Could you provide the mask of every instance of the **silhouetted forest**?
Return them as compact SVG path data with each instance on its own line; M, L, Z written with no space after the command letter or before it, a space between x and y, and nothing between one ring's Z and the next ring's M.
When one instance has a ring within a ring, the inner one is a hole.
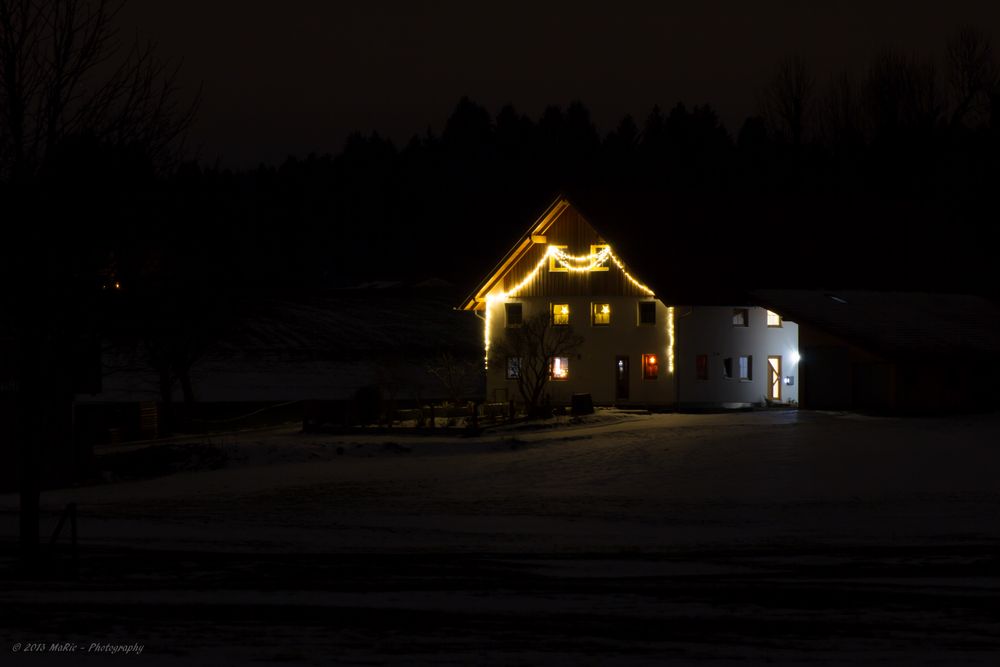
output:
M797 57L781 63L760 95L759 109L738 128L725 128L710 104L675 103L637 118L625 115L612 132L599 133L583 102L549 107L536 119L507 106L494 113L466 97L460 100L438 134L429 130L400 147L377 135L351 135L339 154L289 158L283 163L237 172L191 162L160 164L151 152L89 135L65 137L47 153L31 186L38 194L29 198L36 219L59 221L60 237L47 239L73 249L67 262L79 263L79 253L93 254L104 277L133 286L138 282L170 281L153 289L202 291L209 285L300 288L349 284L371 279L441 277L466 287L486 271L558 192L643 204L641 219L615 220L631 234L655 227L658 239L675 238L669 258L679 277L689 268L705 273L707 259L716 257L715 275L728 277L725 244L733 245L737 264L756 263L755 247L782 245L782 272L742 274L747 287L841 285L994 292L989 262L1000 172L1000 84L991 43L975 31L964 30L949 45L946 63L886 51L874 57L866 71L819 83ZM4 187L25 190L7 172ZM622 206L624 219L640 209Z
M208 273L226 263L225 274L245 284L296 287L349 284L367 279L439 277L470 287L559 192L631 203L614 222L632 235L655 228L657 240L675 239L668 262L678 276L690 275L687 269L752 283L744 287L846 286L994 292L996 286L990 266L1000 168L1000 79L990 43L970 29L956 35L942 64L888 51L875 55L866 71L818 82L797 57L781 63L760 95L759 111L737 128L725 128L710 104L675 103L637 118L625 115L612 132L599 133L584 103L550 107L534 119L507 105L495 113L462 97L438 134L430 131L399 147L376 134L351 136L339 154L289 158L283 164L236 172L185 163L162 184L160 213L136 226L170 237L183 252L200 256ZM728 265L755 266L776 243L781 249L781 272L731 272Z

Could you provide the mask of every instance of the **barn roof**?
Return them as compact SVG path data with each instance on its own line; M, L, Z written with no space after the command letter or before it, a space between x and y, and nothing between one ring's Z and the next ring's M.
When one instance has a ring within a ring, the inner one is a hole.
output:
M994 303L981 297L968 295L909 292L791 290L758 290L753 292L756 301L792 321L809 325L889 357L902 357L922 353L1000 353L1000 311Z

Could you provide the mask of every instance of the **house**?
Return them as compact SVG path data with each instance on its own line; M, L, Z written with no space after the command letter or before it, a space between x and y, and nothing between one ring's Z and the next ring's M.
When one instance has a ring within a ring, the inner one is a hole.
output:
M458 307L476 313L483 321L484 360L487 367L487 401L520 400L517 378L527 359L497 355L501 341L536 317L544 317L553 330L566 326L582 336L582 343L570 353L548 359L547 395L554 404L566 404L574 393L589 393L598 404L674 407L739 407L766 402L797 403L798 324L741 297L723 300L677 298L684 292L671 285L669 299L655 282L657 271L634 272L612 235L617 231L611 216L594 221L564 195L552 203ZM670 249L658 250L660 262L670 262Z
M1000 368L1000 310L988 300L973 295L907 292L788 290L765 290L754 292L756 299L795 318L800 326L802 406L814 409L832 409L919 414L995 408L1000 396L995 380Z

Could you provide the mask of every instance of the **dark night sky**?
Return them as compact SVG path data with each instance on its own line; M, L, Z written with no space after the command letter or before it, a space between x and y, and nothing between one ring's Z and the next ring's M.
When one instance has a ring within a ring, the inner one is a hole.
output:
M945 40L962 24L974 24L1000 44L1000 3L995 0L894 0L881 2L846 0L824 3L786 0L691 2L589 2L577 1L481 3L465 1L344 3L319 0L168 0L135 0L121 18L122 26L159 40L162 55L184 59L184 82L194 88L200 80L205 86L203 105L191 138L203 160L238 166L283 159L288 153L337 152L348 132L377 130L400 143L431 126L437 133L459 97L466 94L495 113L505 102L536 117L547 104L565 105L578 98L588 105L601 131L611 129L625 112L641 120L653 105L712 103L732 131L755 108L755 95L779 59L792 52L801 53L823 83L831 73L846 67L858 71L872 52L884 45L940 56Z

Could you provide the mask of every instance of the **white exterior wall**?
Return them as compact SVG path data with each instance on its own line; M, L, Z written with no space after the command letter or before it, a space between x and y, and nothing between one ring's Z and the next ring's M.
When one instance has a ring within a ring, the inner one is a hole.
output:
M617 404L656 405L674 405L674 377L669 371L667 355L668 345L668 308L656 300L656 323L652 325L638 325L638 303L650 298L622 297L524 297L507 300L521 303L525 321L540 312L548 313L552 303L567 303L570 307L570 327L585 340L569 364L569 380L549 382L546 389L554 404L568 404L572 393L590 393L596 404L615 404L615 363L617 355L627 355L629 359L629 399ZM515 380L507 380L505 363L491 363L487 373L487 400L521 400ZM505 302L492 298L488 304L491 340L496 340L505 333ZM610 326L591 326L591 303L610 303L612 313ZM641 358L643 354L656 354L660 360L657 380L643 380Z
M749 327L737 327L732 324L734 307L681 306L676 308L676 368L678 375L679 407L717 406L731 403L760 404L768 394L768 356L780 355L782 359L781 403L797 403L799 386L798 365L798 325L784 320L780 328L767 327L767 309L749 306ZM752 356L752 380L739 380L739 356ZM700 354L708 354L708 380L697 380L696 356ZM727 357L733 358L733 379L724 379L723 360ZM792 384L785 384L785 378L792 378Z

